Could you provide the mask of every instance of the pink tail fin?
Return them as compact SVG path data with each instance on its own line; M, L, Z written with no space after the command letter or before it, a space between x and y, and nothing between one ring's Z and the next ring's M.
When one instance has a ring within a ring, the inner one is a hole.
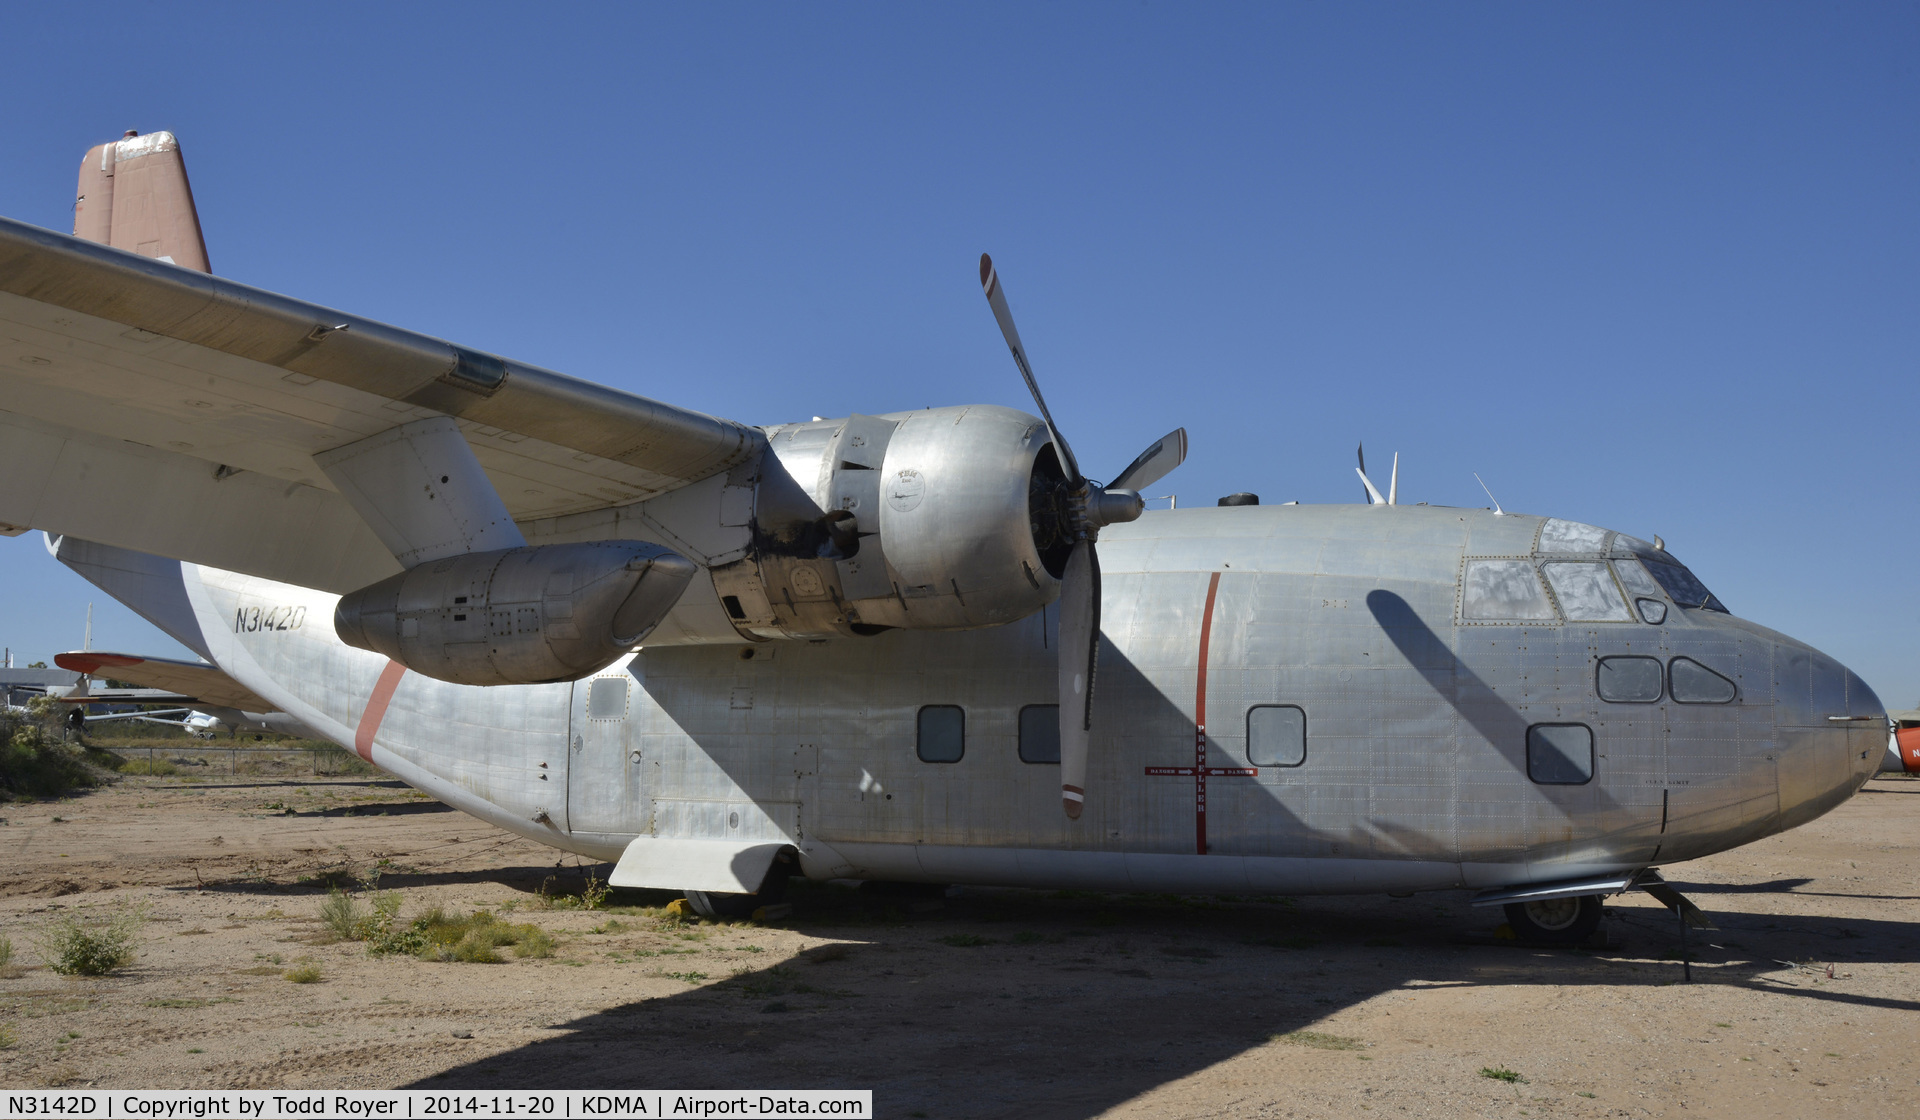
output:
M130 132L121 140L97 146L88 152L80 168L73 235L203 272L211 270L182 155L176 138L168 131L139 136Z

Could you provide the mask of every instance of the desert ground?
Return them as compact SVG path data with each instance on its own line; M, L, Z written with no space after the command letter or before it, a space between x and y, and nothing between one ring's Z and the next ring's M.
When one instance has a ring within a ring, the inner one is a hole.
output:
M1359 1117L1363 1115L1801 1117L1898 1114L1918 1108L1911 1049L1920 1019L1920 779L1880 778L1830 816L1786 835L1666 872L1721 928L1693 936L1692 984L1683 984L1676 921L1644 894L1614 899L1605 949L1533 950L1495 938L1500 911L1470 908L1463 892L1391 898L1230 898L1115 895L954 888L943 898L795 882L792 913L765 923L712 924L675 914L672 894L582 892L606 870L505 835L377 775L225 773L215 764L168 777L135 776L69 799L0 806L0 931L14 946L0 989L0 1081L12 1087L872 1088L881 1117ZM455 917L480 909L551 934L554 954L483 963L427 961L335 938L319 915L333 885L351 889L361 907L398 898L400 927L435 908ZM62 921L139 914L135 960L105 977L67 978L44 966L46 936Z

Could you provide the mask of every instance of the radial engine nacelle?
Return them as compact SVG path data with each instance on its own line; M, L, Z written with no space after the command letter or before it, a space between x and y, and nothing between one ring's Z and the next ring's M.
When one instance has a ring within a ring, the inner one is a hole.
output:
M1025 617L1056 600L1073 537L1070 490L1043 421L1017 409L976 405L791 424L772 429L754 492L753 535L747 558L713 568L713 581L735 630L755 640L871 634L884 629L955 630L1001 625ZM1140 514L1141 500L1132 492L1096 490L1085 499L1097 523L1131 520Z
M526 547L462 554L426 563L341 597L335 612L335 632L348 645L380 653L414 671L439 680L466 685L524 684L579 679L603 668L638 645L680 597L698 568L691 562L656 544L618 540Z

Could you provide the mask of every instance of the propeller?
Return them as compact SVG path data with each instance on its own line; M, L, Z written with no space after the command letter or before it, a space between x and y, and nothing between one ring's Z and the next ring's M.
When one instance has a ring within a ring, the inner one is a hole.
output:
M1083 812L1100 627L1100 570L1095 542L1100 528L1108 524L1136 520L1145 506L1138 490L1152 485L1182 463L1187 453L1187 435L1183 427L1167 434L1131 462L1109 486L1098 486L1084 476L1053 419L1035 377L990 256L981 255L980 280L996 320L1047 428L1066 479L1065 531L1072 544L1062 575L1058 680L1062 806L1067 818L1078 819Z

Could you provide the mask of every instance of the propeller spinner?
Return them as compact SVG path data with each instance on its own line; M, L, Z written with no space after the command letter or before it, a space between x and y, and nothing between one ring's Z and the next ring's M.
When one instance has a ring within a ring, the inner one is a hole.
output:
M1073 544L1062 577L1058 674L1062 803L1067 818L1080 818L1085 796L1089 741L1100 628L1100 571L1096 547L1097 532L1103 525L1135 520L1145 507L1139 491L1162 478L1185 459L1188 441L1184 428L1174 430L1151 446L1122 471L1111 486L1095 487L1080 471L1076 459L1056 426L1033 373L990 256L982 254L979 275L991 309L1041 415L1066 476L1069 535Z

